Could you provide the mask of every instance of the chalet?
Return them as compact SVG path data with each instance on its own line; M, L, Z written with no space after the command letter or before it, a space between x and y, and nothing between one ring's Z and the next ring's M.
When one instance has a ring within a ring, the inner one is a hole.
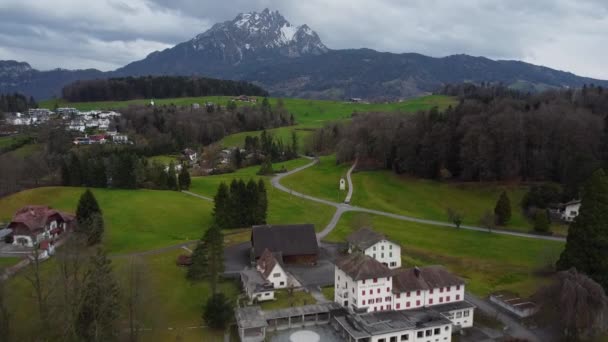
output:
M44 241L49 239L54 238L68 230L74 220L74 216L51 208L46 206L26 206L16 212L7 228L12 229L13 240L13 244L31 247Z
M348 243L348 249L349 253L357 252L361 252L372 257L392 269L401 267L401 250L399 245L387 239L384 235L369 228L362 228L349 235L346 239Z
M189 163L193 164L197 162L198 160L198 155L196 151L192 149L188 148L185 148L182 153L184 157Z
M256 269L261 274L263 279L273 284L273 287L276 289L286 288L288 285L288 279L287 274L283 268L275 255L266 248L257 261Z
M274 288L273 284L269 281L263 278L259 271L251 268L248 268L240 272L241 281L243 285L243 288L246 294L249 299L250 303L263 301L274 300Z
M93 144L105 144L106 142L105 135L101 134L97 134L99 135L93 135L89 136L90 143Z
M567 222L572 222L578 216L580 211L581 201L579 200L574 200L563 204L560 209L561 217L561 219Z
M319 251L318 244L313 224L301 224L299 225L259 225L252 228L251 240L253 257L257 260L262 256L263 252L267 249L275 255L280 255L283 263L288 264L316 264Z

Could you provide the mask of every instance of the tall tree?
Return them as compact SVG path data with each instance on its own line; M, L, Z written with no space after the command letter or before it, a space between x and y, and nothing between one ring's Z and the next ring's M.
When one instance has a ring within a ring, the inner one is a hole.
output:
M31 266L32 264L31 272L25 275L25 279L31 284L37 304L39 317L42 328L45 332L49 327L49 317L48 304L49 298L53 290L53 287L42 274L41 265L43 251L38 244L35 247L31 256Z
M496 204L494 211L498 225L506 225L511 217L511 206L510 201L506 192L507 191L503 191L500 196Z
M168 168L167 175L168 173L167 182L167 188L170 190L178 190L178 184L176 174L175 163L171 162Z
M192 254L192 264L188 268L186 276L188 280L196 281L201 280L205 278L209 275L209 250L206 239L206 234L197 244Z
M87 283L82 306L79 314L77 328L77 334L81 340L92 341L109 341L115 339L118 331L117 321L120 311L120 307L119 298L120 294L119 287L112 272L111 261L102 249L98 247L96 255L92 256L90 260L90 267L87 273Z
M603 170L597 170L585 185L579 214L575 220L570 226L566 246L557 263L558 269L565 270L573 267L592 278L606 289L608 288L608 177Z
M98 203L94 195L90 189L86 189L84 193L81 196L78 203L76 211L76 218L79 225L87 220L94 214L101 214L102 212Z
M182 190L188 190L190 187L191 183L191 179L190 174L187 169L186 165L184 164L181 169L179 173L178 179L179 187Z
M258 206L259 197L258 192L258 187L256 183L252 178L247 182L246 189L246 201L247 205L245 225L250 226L258 223L262 219L259 217Z
M205 235L205 241L207 248L209 268L208 269L211 285L212 293L217 294L217 288L220 276L224 271L224 263L223 256L224 252L223 235L220 228L217 224L213 224L208 230Z
M265 185L263 179L259 179L258 184L258 192L257 209L257 213L256 217L257 221L256 224L265 224L267 219L268 204L267 193Z
M232 224L230 208L231 208L231 202L229 190L227 185L223 181L219 186L216 194L214 198L214 208L213 212L214 220L219 226L223 228L229 228Z
M572 268L566 271L558 272L551 284L542 288L533 298L540 304L540 316L547 324L556 325L568 341L576 341L580 339L590 339L606 331L607 326L605 320L608 307L608 301L603 287L576 269Z
M130 260L129 264L128 277L126 285L126 305L129 324L129 340L132 342L138 341L139 337L139 332L141 328L141 318L144 308L145 296L146 298L145 286L148 282L145 276L147 273L145 267L145 263L139 258L135 257Z
M0 340L8 342L12 341L11 340L11 331L10 329L11 313L10 313L6 303L6 299L5 280L0 276Z
M205 305L203 313L203 318L209 327L216 329L224 329L234 314L231 302L223 293L215 293L210 296Z
M550 219L547 210L541 209L537 209L534 215L534 230L540 233L545 233L549 232L550 228Z

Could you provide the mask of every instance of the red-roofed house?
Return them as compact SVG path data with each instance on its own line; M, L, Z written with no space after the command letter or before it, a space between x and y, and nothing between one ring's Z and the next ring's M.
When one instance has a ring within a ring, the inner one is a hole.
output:
M74 219L74 215L58 211L47 206L26 206L16 212L12 220L9 224L7 228L12 229L12 234L14 239L13 244L31 247L44 241L55 237L67 231Z

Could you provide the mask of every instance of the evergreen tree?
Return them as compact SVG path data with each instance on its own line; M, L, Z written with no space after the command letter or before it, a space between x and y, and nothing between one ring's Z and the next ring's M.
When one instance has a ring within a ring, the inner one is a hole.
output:
M256 217L257 221L256 224L265 224L267 216L268 204L267 194L264 181L261 178L258 182L258 192L257 209L257 213Z
M77 334L82 341L108 341L115 340L118 332L117 319L118 321L120 311L119 296L119 287L112 273L111 262L107 257L103 250L99 248L95 256L91 257L90 266L86 276L87 282L76 326Z
M258 194L258 187L256 183L253 179L250 179L246 186L246 200L247 204L246 213L246 222L244 223L247 227L258 223L260 219L259 217L258 204L259 197Z
M214 198L214 209L213 214L215 223L222 228L227 228L231 226L231 214L230 210L231 206L230 201L230 196L228 187L223 181L219 186L218 190Z
M224 329L233 316L234 314L231 302L223 293L218 293L212 295L207 301L203 313L203 318L209 327L216 329Z
M187 169L185 164L184 163L178 177L179 184L179 188L182 190L188 190L191 184L191 180L190 175Z
M274 172L272 164L269 158L267 158L262 164L258 172L257 171L257 175L270 175L274 174Z
M604 289L608 289L608 177L603 170L597 170L584 186L581 208L578 216L570 226L567 239L566 246L557 263L557 269L564 270L574 267L579 271L587 275L600 284Z
M81 230L86 232L87 244L91 246L101 242L103 237L104 229L104 224L103 217L98 213L93 213L89 218L84 224L84 229Z
M227 228L232 228L238 226L240 223L241 215L240 211L243 210L240 206L239 191L239 185L237 179L233 179L230 184L229 195L228 207L229 225Z
M209 263L207 243L203 237L198 243L192 254L192 265L189 266L186 277L190 280L194 281L203 279L209 275Z
M500 196L496 204L494 212L496 218L497 224L502 225L506 225L511 217L511 208L510 201L507 195L506 191L503 191Z
M239 227L248 226L247 222L248 214L252 209L251 204L248 200L247 195L247 188L245 182L240 178L237 183L236 201L237 205L233 210L236 212L236 216L238 219L237 223L234 227ZM234 194L231 195L234 196Z
M242 155L239 147L236 147L234 150L233 158L234 162L234 166L238 169L242 167L242 163L243 157Z
M291 158L296 158L298 154L298 140L297 135L295 130L293 130L292 133L291 138L292 140L291 145L291 149L292 153Z
M83 183L81 166L80 161L78 157L75 153L71 153L69 157L67 162L67 166L69 177L68 176L70 186L81 186Z
M534 230L541 233L545 233L549 232L550 228L550 220L548 214L546 210L545 210L540 209L535 212L534 219Z
M90 189L87 189L80 197L76 212L76 218L78 226L76 230L84 235L89 245L92 245L101 242L104 230L104 225L103 216L99 205Z
M214 295L216 292L219 278L224 271L224 262L223 258L224 252L223 235L220 228L217 224L213 224L206 232L204 238L207 247L208 263L208 271L210 279L212 292Z
M81 196L78 203L76 211L76 218L78 225L84 224L92 215L97 214L102 214L101 210L97 201L90 189L86 189L84 193Z
M173 162L171 162L168 168L167 177L167 188L170 190L178 190L178 182L177 182L175 166Z

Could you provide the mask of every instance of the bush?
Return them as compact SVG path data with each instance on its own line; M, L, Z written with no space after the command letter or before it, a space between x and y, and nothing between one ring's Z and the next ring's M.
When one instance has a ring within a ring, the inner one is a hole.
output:
M546 210L537 210L534 215L534 230L537 232L542 233L546 233L550 231L550 220L548 214Z
M232 318L234 313L233 314L233 309L229 299L222 293L218 293L213 295L208 299L203 312L203 318L209 327L216 329L224 329Z

